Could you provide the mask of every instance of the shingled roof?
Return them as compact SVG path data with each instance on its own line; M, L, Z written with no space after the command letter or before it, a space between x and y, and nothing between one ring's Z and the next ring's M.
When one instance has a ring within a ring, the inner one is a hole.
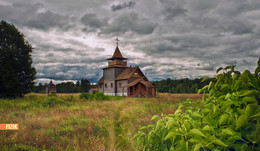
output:
M137 78L139 79L136 79L130 83L122 87L128 87L126 88L131 87L135 85L143 79L141 78Z
M108 60L112 60L116 59L127 60L127 58L124 58L121 53L118 47L116 47L115 51L112 57L113 58L106 59Z
M102 83L104 83L104 79L102 75L101 79L97 82L97 84Z
M130 77L135 73L138 68L139 70L139 67L131 67L124 69L116 78L115 80L120 80L132 78Z
M153 83L148 81L144 80L144 78L140 78L136 79L130 83L124 86L124 87L128 87L126 88L131 87L139 83L139 82L148 87L156 87Z
M151 82L142 80L142 81L139 82L147 86L148 87L157 87Z

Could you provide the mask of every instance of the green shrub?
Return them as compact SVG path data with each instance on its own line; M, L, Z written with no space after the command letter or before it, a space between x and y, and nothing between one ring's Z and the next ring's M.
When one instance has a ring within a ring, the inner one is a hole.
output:
M94 95L94 99L97 100L107 100L108 98L109 97L105 96L103 92L96 92Z
M161 118L157 115L153 116L151 120L158 120L155 124L142 127L140 131L133 137L137 139L137 147L146 150L192 150L196 151L201 150L260 150L260 74L260 58L254 74L251 73L247 70L242 73L233 69L236 66L228 66L225 68L220 68L216 71L218 72L223 69L223 73L216 75L216 82L211 81L210 83L198 91L198 93L204 92L203 98L201 102L195 101L189 99L182 103L179 103L179 107L174 114L171 114Z
M88 99L88 97L87 93L84 92L80 94L79 97L81 99Z
M93 100L94 99L94 95L89 94L91 93L86 93L85 92L81 93L79 97L80 99Z

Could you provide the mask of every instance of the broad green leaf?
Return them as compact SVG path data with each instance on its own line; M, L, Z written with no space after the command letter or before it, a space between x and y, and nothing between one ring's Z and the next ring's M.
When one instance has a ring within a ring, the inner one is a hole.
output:
M223 67L219 67L216 71L217 74L221 69L222 71Z
M201 83L211 78L208 77L204 77L202 81L201 82Z
M176 126L176 121L172 120L169 120L166 124L167 128L169 129L173 127L175 124Z
M201 89L204 90L208 89L208 87L210 86L206 85Z
M222 133L230 135L234 135L234 133L229 129L224 129L223 128Z
M202 118L202 117L199 113L195 112L194 111L191 115L196 118Z
M225 99L229 99L231 96L229 92L225 97Z
M245 113L245 118L247 119L251 116L252 116L255 110L257 109L258 105L259 104L255 103L253 104L249 104L246 106Z
M136 133L133 137L133 139L135 139L140 136L140 133Z
M237 133L233 135L228 138L228 141L234 142L239 140L243 140L241 138L241 134L239 133Z
M206 101L206 94L204 92L203 97L203 98L202 102L205 103Z
M255 70L255 74L254 72L255 76L256 78L259 73L260 71L260 66L258 66Z
M158 115L154 115L151 120L154 120L159 118L159 116Z
M249 90L245 91L242 95L239 96L251 96L257 94L259 92L256 90Z
M147 128L147 126L143 126L142 128L141 126L141 130L146 130Z
M171 138L177 134L175 132L171 132L169 133L168 133L164 139L167 140Z
M258 113L250 117L254 117L252 118L256 117L260 117L260 112L258 112Z
M231 66L226 66L224 69L224 70L231 69L235 67L234 65L229 65Z
M244 102L255 103L259 102L254 98L256 97L243 97L242 100Z
M236 80L234 87L233 87L235 91L236 89L236 92L241 84L241 81L239 79L237 82Z
M217 108L214 104L213 107L213 113L215 114Z
M189 122L186 120L185 122L184 120L184 125L187 131L190 131L191 127Z
M199 89L197 94L199 94L204 90L201 89Z
M177 109L174 114L178 114L183 112L182 111L181 109Z
M204 146L200 143L198 144L196 144L193 151L197 151L202 147Z
M245 124L246 120L245 115L241 115L238 119L236 125L236 129L239 129L240 128Z
M148 135L148 139L147 139L148 141L149 143L153 134L151 130Z
M190 133L196 135L202 136L205 137L205 135L198 129L195 128L191 130Z
M206 125L202 130L208 131L212 131L212 128L208 125Z
M250 150L247 144L246 143L242 143L244 144L241 146L241 151L246 151Z
M219 89L223 91L230 88L230 85L228 84L223 84L221 88Z
M226 123L229 119L229 115L228 114L224 114L220 117L219 124L221 124Z
M195 137L194 137L190 139L189 142L195 144L200 143L202 141L200 140Z
M213 96L214 94L214 90L212 88L209 93L209 96Z
M221 86L220 82L221 83L222 82L222 78L220 77L217 81L215 85L215 88L219 87L219 84Z
M158 122L157 120L155 131L157 131L162 128L160 127L163 127L163 124L161 120L159 120Z
M204 115L205 115L211 112L211 110L207 108L206 108L201 111Z
M229 146L225 144L225 143L218 139L212 141L210 142L224 147L225 147Z
M210 90L212 85L214 86L212 81L210 81L208 88L208 90Z

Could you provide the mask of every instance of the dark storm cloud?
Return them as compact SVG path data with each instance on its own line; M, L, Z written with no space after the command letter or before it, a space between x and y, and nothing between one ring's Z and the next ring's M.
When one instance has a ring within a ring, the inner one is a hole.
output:
M192 78L208 76L214 76L215 71L218 67L236 64L236 68L241 71L246 69L253 71L260 56L260 0L233 0L225 1L203 0L140 0L138 3L133 0L118 1L100 0L79 0L75 1L69 0L25 0L21 2L20 0L1 0L0 5L0 17L18 26L26 36L31 44L35 48L32 55L34 64L38 72L37 79L55 78L61 80L77 80L84 77L96 82L102 73L102 67L107 66L106 58L113 53L115 45L114 40L116 35L121 39L119 45L124 56L128 58L128 64L135 65L139 65L144 73L147 73L149 80L159 80L165 78Z
M152 33L157 25L149 20L149 19L142 18L136 13L133 12L129 13L123 14L113 20L111 24L104 28L104 30L100 33L103 34L110 34L114 33L123 34L129 31L134 32L134 33L143 35L150 34Z
M131 1L127 2L125 2L117 5L113 4L111 7L112 12L113 11L116 11L121 10L127 8L132 8L137 4L135 2Z
M174 1L168 0L159 0L164 7L164 8L162 12L164 14L164 18L167 20L172 19L177 16L185 16L188 11L188 10L179 5Z
M107 19L98 19L96 14L90 13L91 14L86 14L81 18L81 22L85 25L96 28L101 28L107 25Z
M66 26L68 22L68 16L63 16L57 13L50 11L41 12L40 9L44 8L42 7L44 6L40 3L28 3L25 1L21 2L16 2L10 5L0 5L0 15L2 19L9 21L19 26L30 27L32 27L45 30L50 28L59 27L66 27Z

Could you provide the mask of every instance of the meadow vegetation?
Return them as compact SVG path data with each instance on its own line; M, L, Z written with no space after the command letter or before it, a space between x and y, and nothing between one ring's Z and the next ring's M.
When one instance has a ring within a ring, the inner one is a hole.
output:
M155 115L160 115L173 114L177 108L178 102L186 100L187 98L200 99L202 95L186 94L162 94L155 98L130 98L105 96L98 93L94 95L84 94L61 94L51 95L31 93L22 98L12 99L0 99L0 123L19 123L19 131L0 131L0 150L16 151L25 150L78 150L115 150L119 151L136 150L136 140L132 139L141 127L145 125L153 124L156 122L149 120Z
M133 137L137 139L139 149L144 150L161 150L166 151L170 150L183 151L191 150L195 151L202 150L216 151L221 150L235 150L237 151L260 150L260 69L260 60L259 58L258 65L253 73L247 70L241 73L240 71L235 70L235 66L228 66L224 68L219 68L216 72L223 71L215 76L216 80L211 82L198 91L198 93L204 92L203 98L201 101L189 99L179 103L178 108L174 114L169 114L165 116L154 115L151 120L155 120L156 124L150 124L143 126L139 132ZM210 78L204 78L204 80L208 80Z

